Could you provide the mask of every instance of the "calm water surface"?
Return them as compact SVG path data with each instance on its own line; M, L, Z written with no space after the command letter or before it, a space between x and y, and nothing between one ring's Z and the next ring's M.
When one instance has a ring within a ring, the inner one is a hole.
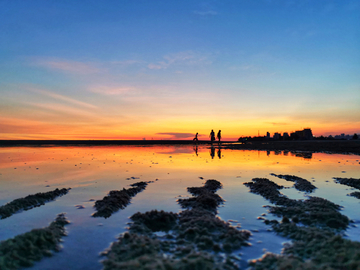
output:
M351 192L352 188L334 183L333 177L360 178L360 157L355 155L345 155L317 153L305 158L290 152L244 151L239 150L209 149L204 146L197 148L190 146L151 146L143 147L115 146L113 147L36 147L0 148L0 205L30 194L71 187L69 194L43 206L19 213L0 221L0 240L4 240L33 229L47 226L59 213L64 212L71 223L66 228L68 235L64 239L62 251L37 263L32 269L102 269L99 253L109 247L119 234L125 232L131 215L138 211L143 212L155 209L176 212L181 210L176 201L180 197L188 196L186 188L190 186L200 186L208 179L215 179L223 183L223 188L217 192L226 201L219 209L219 217L236 227L252 231L251 246L242 248L237 253L244 261L260 257L267 251L280 253L283 243L290 240L274 235L262 221L256 218L267 211L263 206L271 204L260 196L249 193L249 189L242 184L256 177L265 177L281 185L292 187L293 183L271 176L270 173L295 175L313 182L318 189L310 195L326 198L344 207L342 212L356 223L346 231L347 237L360 242L360 214L358 210L360 200L346 195ZM119 190L139 181L152 181L145 190L133 198L130 205L114 214L108 219L92 217L94 200L102 199L111 190ZM286 195L294 199L304 199L308 195L293 188L281 190ZM85 209L78 209L75 205L82 205Z

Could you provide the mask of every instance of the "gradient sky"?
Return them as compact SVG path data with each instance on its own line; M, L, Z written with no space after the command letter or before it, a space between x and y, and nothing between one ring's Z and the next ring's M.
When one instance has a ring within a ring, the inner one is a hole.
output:
M180 1L134 0L102 1L0 0L0 139L151 139L190 138L198 131L201 139L207 139L211 129L222 130L224 139L236 139L241 136L263 135L267 132L290 132L308 127L312 128L314 135L349 134L360 133L360 1L334 0L259 0L207 1L185 0Z

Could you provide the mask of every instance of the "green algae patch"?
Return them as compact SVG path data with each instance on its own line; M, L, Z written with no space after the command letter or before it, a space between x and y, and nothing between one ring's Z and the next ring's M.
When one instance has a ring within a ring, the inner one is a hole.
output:
M271 175L285 180L295 182L294 186L297 190L309 193L313 192L316 188L312 183L307 180L297 176L293 175L283 175L279 174L279 175L272 173L271 174Z
M47 227L39 229L34 229L29 232L22 234L10 239L0 242L0 269L8 270L17 269L24 267L29 267L33 265L35 261L39 261L44 257L52 256L52 251L60 251L60 245L61 237L66 235L64 226L69 223L64 214L63 213L58 215L56 219Z
M352 178L343 178L335 177L332 179L335 179L335 182L340 184L345 185L356 188L356 189L360 189L360 179Z
M231 253L241 248L248 245L247 241L251 234L248 230L238 230L216 216L217 208L224 200L214 192L223 186L217 180L208 180L203 187L189 187L188 191L194 196L187 199L179 199L178 203L185 209L179 213L175 213L155 210L143 213L138 212L129 218L133 221L128 231L119 237L118 241L112 244L109 250L104 253L107 257L103 262L105 269L228 269L240 269Z
M259 180L255 178L252 182L244 184L250 187L250 191L260 195L276 204L276 206L268 206L269 212L283 218L281 222L274 220L264 220L265 224L272 226L273 231L282 236L292 239L292 243L286 243L281 255L266 253L262 258L249 262L250 269L254 270L267 269L352 269L359 269L360 261L360 242L352 241L345 239L340 235L341 231L346 229L350 221L348 218L340 213L340 206L322 198L316 197L310 197L305 200L292 200L283 195L279 191L280 188L273 184L267 179ZM264 183L268 190L258 183Z
M106 218L110 217L113 213L119 211L117 210L124 209L130 202L132 197L136 196L137 194L145 189L149 182L143 181L131 184L131 188L119 190L114 190L110 191L108 195L101 200L96 201L94 206L97 211L91 216L95 217L102 217Z
M31 195L29 195L23 198L16 199L10 202L5 205L0 207L0 215L1 219L3 219L7 218L16 213L22 210L29 210L35 207L38 207L50 201L52 201L58 197L66 194L69 192L70 188L66 188L58 189L58 188L52 191L42 193L38 193Z

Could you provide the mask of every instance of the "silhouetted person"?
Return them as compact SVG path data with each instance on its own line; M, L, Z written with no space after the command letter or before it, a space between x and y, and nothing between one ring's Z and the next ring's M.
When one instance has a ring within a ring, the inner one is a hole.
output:
M209 136L211 140L211 143L212 145L215 140L215 134L213 130L211 130L211 132Z
M219 159L221 159L221 147L219 147L217 153Z
M211 146L210 153L212 160L214 158L215 154L215 147Z
M194 142L198 142L198 133L196 133L195 137L193 139Z
M217 134L217 137L220 145L221 135L221 130L219 130Z

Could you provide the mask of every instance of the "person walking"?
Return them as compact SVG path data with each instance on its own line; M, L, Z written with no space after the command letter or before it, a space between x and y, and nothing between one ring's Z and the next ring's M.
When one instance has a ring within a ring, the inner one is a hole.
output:
M213 130L211 130L211 132L209 136L211 140L211 143L212 145L215 140L215 134Z
M198 133L196 133L195 137L193 139L194 142L198 142Z

